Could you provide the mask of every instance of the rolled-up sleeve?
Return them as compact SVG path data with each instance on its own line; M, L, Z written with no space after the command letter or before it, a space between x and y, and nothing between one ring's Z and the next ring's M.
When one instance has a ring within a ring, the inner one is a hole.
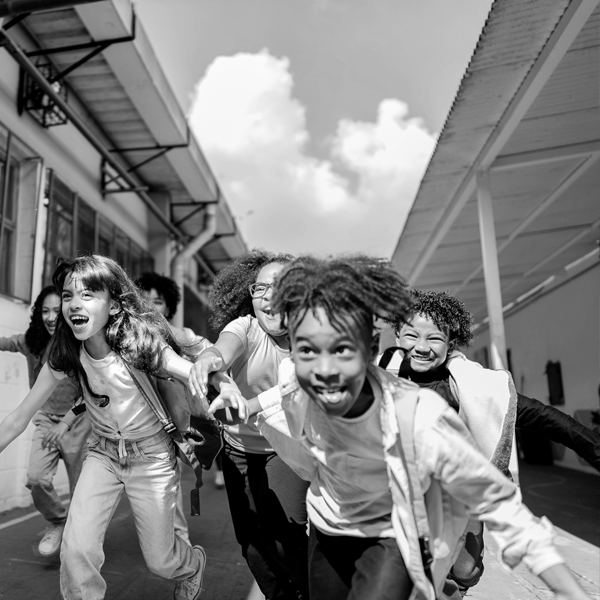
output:
M477 450L464 422L449 408L433 425L421 432L416 443L418 462L431 476L439 480L443 488L452 496L466 505L470 513L485 523L499 547L502 560L507 567L514 569L522 560L536 576L547 568L565 562L553 545L553 529L548 519L535 517L524 505L518 487L508 479Z

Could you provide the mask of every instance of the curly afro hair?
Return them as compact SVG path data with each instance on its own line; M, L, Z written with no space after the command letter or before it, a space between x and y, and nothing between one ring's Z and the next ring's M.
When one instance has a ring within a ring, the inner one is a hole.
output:
M315 315L318 308L323 309L333 327L341 331L366 331L371 337L375 330L374 326L376 318L392 324L404 319L409 313L411 304L407 284L389 261L361 254L329 259L321 259L310 256L299 257L284 269L277 279L272 300L272 308L286 319L291 333L309 310Z
M44 352L51 338L43 322L42 313L44 300L50 295L54 294L60 298L60 295L56 286L50 285L41 290L34 303L31 310L31 318L29 326L25 333L25 341L27 346L34 356L41 356Z
M164 298L168 311L168 320L171 320L177 311L177 307L181 300L181 293L175 281L170 278L152 271L143 273L135 282L138 287L145 292L149 292L154 288L159 295Z
M468 347L473 337L472 331L473 319L471 314L466 308L463 302L445 292L424 291L413 289L411 293L413 300L412 314L421 314L432 320L440 330L449 330L450 339L455 341L457 347ZM401 325L396 328L399 329Z
M210 324L215 331L219 331L230 322L239 317L253 314L252 300L248 288L255 281L258 274L264 266L274 263L285 265L295 258L289 254L277 254L258 249L256 249L235 259L217 273L208 296L208 302L211 309Z

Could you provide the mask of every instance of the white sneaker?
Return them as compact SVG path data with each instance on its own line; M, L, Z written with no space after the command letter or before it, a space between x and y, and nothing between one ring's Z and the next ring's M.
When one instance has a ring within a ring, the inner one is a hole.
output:
M64 530L64 524L60 525L52 525L46 532L39 543L38 548L40 555L45 556L51 556L58 552L60 548Z
M225 485L224 476L222 471L221 470L217 470L214 481L216 487L220 489L221 487L222 489Z
M177 582L174 593L174 600L198 600L202 592L202 585L204 572L206 564L206 554L202 546L196 545L192 548L198 555L200 562L198 570L193 576L187 579Z

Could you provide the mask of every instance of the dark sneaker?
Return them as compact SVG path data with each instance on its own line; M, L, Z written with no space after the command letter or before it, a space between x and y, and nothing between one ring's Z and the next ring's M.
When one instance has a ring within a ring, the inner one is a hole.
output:
M174 600L198 600L202 592L202 585L204 572L206 564L206 554L202 546L196 545L192 547L199 557L200 565L197 572L191 577L177 582L174 593Z

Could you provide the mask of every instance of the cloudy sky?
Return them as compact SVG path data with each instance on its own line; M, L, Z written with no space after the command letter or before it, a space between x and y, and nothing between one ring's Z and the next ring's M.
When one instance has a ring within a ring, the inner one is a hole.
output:
M170 82L213 169L249 246L281 251L325 254L362 251L389 257L393 251L422 176L490 8L492 0L162 0L139 0L135 6Z

